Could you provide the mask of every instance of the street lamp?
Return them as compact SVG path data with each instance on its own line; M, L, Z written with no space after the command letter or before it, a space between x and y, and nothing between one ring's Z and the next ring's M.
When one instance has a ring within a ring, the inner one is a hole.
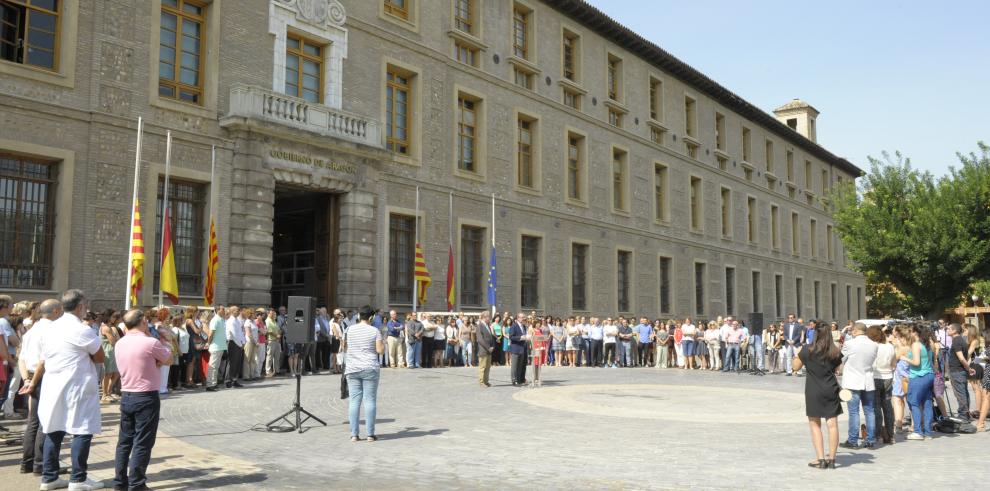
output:
M977 303L980 298L978 295L974 294L971 297L972 302L973 300L973 306L976 307L977 305Z

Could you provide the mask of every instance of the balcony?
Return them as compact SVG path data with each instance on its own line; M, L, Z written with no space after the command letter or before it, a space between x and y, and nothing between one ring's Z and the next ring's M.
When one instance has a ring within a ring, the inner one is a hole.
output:
M255 126L259 123L272 123L305 131L321 136L335 138L380 149L384 148L382 125L378 121L320 104L311 103L303 99L279 93L259 87L236 84L231 88L228 114L220 120L223 127L240 125Z

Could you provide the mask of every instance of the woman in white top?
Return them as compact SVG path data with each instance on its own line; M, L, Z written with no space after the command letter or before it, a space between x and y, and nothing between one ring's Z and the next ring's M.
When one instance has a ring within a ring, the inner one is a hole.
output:
M433 340L434 345L433 348L433 367L442 367L446 346L446 327L442 323L442 319L438 319L438 321L435 325Z
M577 356L577 351L581 340L580 333L580 329L574 322L574 318L569 318L566 322L565 326L567 338L565 346L568 364L572 368L576 366Z
M718 325L714 320L708 323L708 328L704 333L704 342L706 345L708 350L710 363L709 364L709 370L721 370L721 360L719 356L720 344Z
M879 326L871 326L867 331L867 336L878 345L877 355L874 364L874 381L876 389L876 395L874 407L877 432L885 444L893 443L894 425L894 411L892 401L892 394L893 374L896 363L895 350L892 344L887 343L887 337Z
M696 333L697 330L695 325L693 325L690 318L686 318L681 328L682 332L682 351L684 354L685 360L684 369L698 368L694 364L694 353Z

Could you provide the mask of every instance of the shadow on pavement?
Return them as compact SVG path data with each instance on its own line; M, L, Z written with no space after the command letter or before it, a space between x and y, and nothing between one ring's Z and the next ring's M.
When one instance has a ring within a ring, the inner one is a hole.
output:
M439 435L448 431L446 428L439 428L431 430L420 430L415 427L408 427L398 432L387 434L379 434L377 438L381 441L408 438L413 438Z

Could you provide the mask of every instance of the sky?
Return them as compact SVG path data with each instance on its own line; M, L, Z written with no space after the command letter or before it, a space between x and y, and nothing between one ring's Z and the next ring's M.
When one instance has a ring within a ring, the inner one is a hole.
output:
M959 167L956 151L966 154L977 150L977 141L990 141L990 2L967 0L940 2L891 0L804 2L773 0L589 0L592 5L768 113L792 99L801 98L822 112L817 121L818 142L830 151L869 171L868 156L880 157L883 151L899 151L911 160L912 166L942 177L952 166Z

